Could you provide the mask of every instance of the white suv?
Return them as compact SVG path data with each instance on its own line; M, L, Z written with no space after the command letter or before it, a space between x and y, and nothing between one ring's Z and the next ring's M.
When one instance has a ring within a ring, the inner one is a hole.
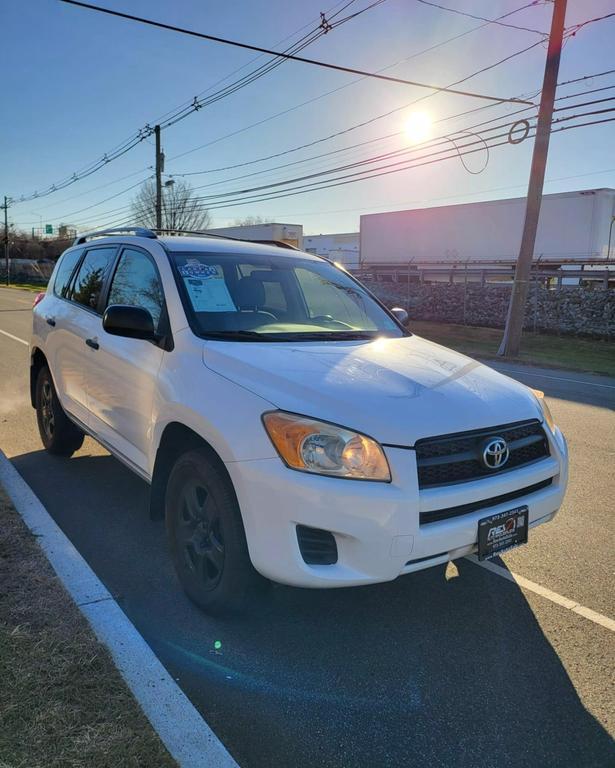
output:
M529 528L552 519L562 502L567 480L567 446L540 394L477 362L406 331L403 310L388 310L347 272L324 259L276 243L259 244L207 236L161 236L150 230L132 229L81 236L59 259L46 293L34 309L31 349L31 396L44 446L53 454L72 455L88 433L151 485L151 516L165 519L172 556L182 586L194 601L210 612L239 605L269 580L306 587L338 587L382 582L475 552L487 559L527 540Z

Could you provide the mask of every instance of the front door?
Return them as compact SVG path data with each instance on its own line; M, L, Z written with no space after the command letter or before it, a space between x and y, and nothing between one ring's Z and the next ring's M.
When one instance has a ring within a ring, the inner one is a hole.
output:
M152 432L152 413L159 369L165 352L160 343L111 335L101 330L99 345L87 375L88 404L93 432L146 476L149 472L148 455ZM167 322L162 285L155 263L149 254L137 248L125 247L121 253L110 285L106 305L119 304L144 307L152 315L154 327L161 331Z

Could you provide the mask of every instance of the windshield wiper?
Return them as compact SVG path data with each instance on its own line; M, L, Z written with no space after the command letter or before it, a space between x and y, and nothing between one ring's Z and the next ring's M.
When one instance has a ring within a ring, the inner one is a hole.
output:
M362 332L356 331L345 332L341 331L324 331L322 332L298 332L276 335L278 334L269 334L278 340L299 341L329 341L352 340L371 340L375 338L377 334L371 331Z
M257 341L267 340L265 335L255 331L245 330L212 331L203 331L203 333L207 338L216 339L239 340Z

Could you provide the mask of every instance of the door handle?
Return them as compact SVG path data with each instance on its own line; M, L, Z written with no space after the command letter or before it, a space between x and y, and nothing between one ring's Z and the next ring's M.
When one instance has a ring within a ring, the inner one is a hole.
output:
M49 316L45 318L47 319L46 320L47 324L51 326L55 326L56 324L56 322L54 318Z
M85 340L85 343L90 347L95 350L99 350L99 345L98 341L94 338L89 338Z

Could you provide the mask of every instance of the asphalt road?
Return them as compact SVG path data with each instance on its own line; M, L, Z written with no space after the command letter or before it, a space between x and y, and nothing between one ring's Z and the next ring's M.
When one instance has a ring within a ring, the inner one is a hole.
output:
M201 614L184 596L177 583L166 551L163 524L148 521L146 486L90 438L70 461L43 453L28 399L28 353L26 345L0 332L0 445L243 768L278 766L356 768L416 766L443 767L595 768L615 765L613 671L615 632L466 561L400 578L393 583L352 590L316 591L275 587L264 607L242 618L220 621ZM613 566L615 475L615 379L508 365L510 374L547 393L554 416L568 437L572 459L570 487L563 509L554 522L531 532L529 545L505 556L502 563L512 571L600 613L615 618ZM0 289L0 331L28 340L32 294Z

